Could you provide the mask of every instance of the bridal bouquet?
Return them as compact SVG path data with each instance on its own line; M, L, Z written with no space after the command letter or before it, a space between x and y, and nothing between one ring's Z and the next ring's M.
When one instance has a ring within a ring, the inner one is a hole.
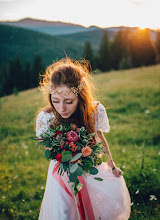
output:
M82 189L82 185L79 181L77 177L83 175L84 178L88 178L86 174L96 175L98 172L96 166L102 163L107 161L107 154L104 154L104 150L100 143L96 143L94 137L95 133L87 134L85 127L79 127L75 124L61 123L57 124L53 121L49 120L48 131L41 134L41 138L33 138L34 140L38 140L38 143L48 148L44 152L44 156L47 160L52 159L57 160L60 165L58 171L59 174L62 175L66 172L69 178L69 182L73 182L72 186L74 190L75 196L76 196L78 192ZM103 179L96 177L94 179L99 180L97 181L102 181Z

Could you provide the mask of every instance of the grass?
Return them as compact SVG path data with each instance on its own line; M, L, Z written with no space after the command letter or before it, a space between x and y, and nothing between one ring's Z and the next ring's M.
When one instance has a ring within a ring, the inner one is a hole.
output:
M108 142L114 159L116 163L123 171L125 180L130 192L132 201L132 211L130 219L133 220L145 219L146 220L159 219L159 206L158 202L160 193L159 187L160 181L159 163L160 153L160 137L159 133L160 127L160 65L157 66L143 67L135 69L105 73L94 76L97 92L97 98L107 109L111 130L106 136ZM37 147L30 137L35 136L34 125L35 114L39 107L44 105L41 94L37 88L21 92L17 95L6 96L0 99L0 158L0 213L1 219L37 219L44 192L47 172L49 163L43 157L43 148Z

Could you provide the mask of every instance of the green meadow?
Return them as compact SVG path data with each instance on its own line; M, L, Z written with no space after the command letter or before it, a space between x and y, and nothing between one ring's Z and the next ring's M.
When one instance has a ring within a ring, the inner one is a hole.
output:
M97 98L106 108L111 128L110 132L105 135L114 159L117 166L121 168L128 188L130 192L132 201L132 211L130 219L133 220L146 219L144 220L160 219L160 204L159 206L160 184L160 122L160 65L144 67L122 71L115 71L95 75L94 80L96 87L96 92ZM44 192L47 173L49 162L43 156L43 147L38 147L31 137L35 136L34 125L35 116L38 109L44 106L43 96L37 88L21 92L16 95L7 96L0 99L0 215L2 220L10 219L37 219Z

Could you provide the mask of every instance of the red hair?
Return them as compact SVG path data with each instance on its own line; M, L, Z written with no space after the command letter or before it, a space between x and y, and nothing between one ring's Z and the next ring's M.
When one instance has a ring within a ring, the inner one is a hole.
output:
M75 123L85 127L89 134L90 133L94 133L95 131L95 120L94 120L97 107L97 105L95 105L95 101L93 93L94 89L92 82L91 74L89 71L89 64L88 62L84 60L80 62L81 61L76 61L71 59L67 57L55 62L46 69L46 73L42 76L41 75L42 79L40 82L40 89L48 99L49 105L46 106L42 109L46 112L53 112L55 116L59 122L63 121L71 123ZM84 83L82 90L78 93L78 104L76 112L68 119L63 119L55 109L51 99L51 95L49 92L50 87L53 86L59 86L63 84L70 88L73 87L78 87L78 86L81 82L85 82Z

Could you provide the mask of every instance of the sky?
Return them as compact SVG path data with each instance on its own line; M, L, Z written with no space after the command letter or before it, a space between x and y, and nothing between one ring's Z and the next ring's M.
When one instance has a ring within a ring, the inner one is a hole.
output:
M146 27L155 29L160 27L160 0L78 0L80 1L72 0L10 0L0 0L0 21L9 20L19 20L27 17L52 21L59 21L72 23L76 24L80 24L87 27L93 25L101 27L126 26L134 27L147 28Z

